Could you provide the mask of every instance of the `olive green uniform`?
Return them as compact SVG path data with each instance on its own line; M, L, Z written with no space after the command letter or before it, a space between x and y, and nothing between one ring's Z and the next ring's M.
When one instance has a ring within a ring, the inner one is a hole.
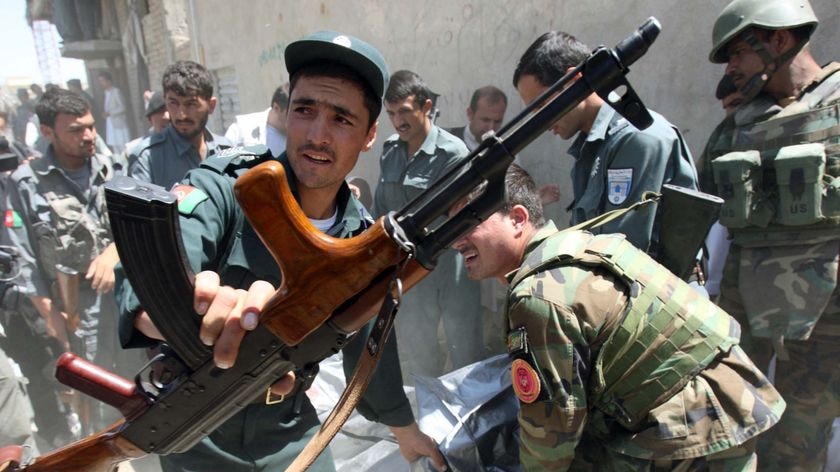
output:
M563 470L594 466L600 470L706 470L749 470L755 467L753 438L777 422L784 408L784 401L738 346L739 324L618 234L596 235L578 231L558 232L550 222L528 243L521 268L507 275L510 285L507 313L508 349L513 358L512 379L520 404L520 461L528 470Z
M269 152L258 157L245 150L233 148L206 160L196 169L189 171L178 191L187 196L179 203L181 233L188 260L194 271L213 270L220 274L222 284L247 289L255 280L266 280L277 286L281 283L278 265L246 219L234 196L234 184L237 177L252 167L272 157ZM266 405L263 396L231 418L186 453L160 457L164 470L204 471L209 470L242 471L264 470L268 471L283 470L299 453L320 425L316 413L305 393L298 391L279 404ZM388 343L381 362L367 392L357 408L366 418L392 426L403 426L413 423L413 414L402 388L401 377L394 343ZM363 231L373 222L360 203L352 197L348 187L344 184L337 195L338 213L335 224L327 233L335 237L351 237ZM153 342L133 328L133 321L140 304L121 272L118 296L121 311L120 326L121 340L125 348L148 345ZM350 371L359 357L364 344L365 329L344 349L345 371ZM328 451L320 457L310 470L334 470L332 459ZM293 192L295 192L294 178L284 152L278 159L285 165ZM300 413L296 415L294 408L296 401L300 406Z

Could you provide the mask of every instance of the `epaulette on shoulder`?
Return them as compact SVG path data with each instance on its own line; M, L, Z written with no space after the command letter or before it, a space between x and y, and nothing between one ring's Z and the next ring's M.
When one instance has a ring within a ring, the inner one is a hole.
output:
M137 144L135 148L131 150L133 154L138 155L144 151L144 150L164 142L166 139L166 135L163 131L159 133L155 133L149 136L144 138Z
M213 169L221 173L229 173L234 172L239 169L250 168L273 157L268 147L262 144L257 145L241 146L237 146L224 149L203 161L201 166Z

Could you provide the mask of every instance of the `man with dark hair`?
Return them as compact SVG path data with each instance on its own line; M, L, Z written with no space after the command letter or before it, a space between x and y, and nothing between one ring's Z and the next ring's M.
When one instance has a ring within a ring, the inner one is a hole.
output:
M156 134L161 133L168 127L170 123L169 114L163 96L161 92L151 93L144 114L145 117L150 126L145 134L127 143L126 148L126 153L124 159L127 163L127 167L130 168L132 162L136 160L138 146L150 137Z
M520 460L525 470L607 470L614 471L688 470L755 471L755 437L778 422L785 405L778 393L738 346L738 323L619 234L594 235L583 231L558 231L552 222L544 220L541 202L532 178L514 163L505 177L505 202L502 208L452 245L463 254L470 279L496 278L508 287L505 322L513 389L519 400Z
M80 79L74 78L66 81L67 89L80 95L89 103L96 123L98 137L105 136L103 125L106 121L102 119L101 109L90 94L82 88L82 84Z
M69 79L66 83L68 91L74 92L78 94L88 102L93 110L93 97L82 88L81 80L76 78L72 79Z
M465 279L459 256L450 250L439 258L436 270L404 296L401 315L395 322L401 361L406 373L436 377L446 372L447 354L454 369L484 358L479 285ZM386 139L380 161L380 174L374 197L374 212L378 216L400 209L427 188L468 153L462 141L436 125L430 119L433 93L417 73L406 70L395 72L385 95L385 106L389 119L398 133ZM445 347L441 348L438 339L438 329L442 321L446 338ZM406 378L406 383L412 383L412 378Z
M646 130L638 130L618 113L597 94L593 93L552 125L552 132L567 140L576 137L569 150L575 160L572 170L574 200L570 208L572 225L587 220L611 210L626 207L637 202L646 191L659 191L667 183L697 189L697 178L690 152L678 129L657 113L651 112L655 122ZM591 50L573 36L563 32L553 31L544 34L531 44L520 59L513 76L513 83L525 103L529 104L553 84L589 56ZM625 233L629 241L656 258L660 238L655 204L641 210L630 213L599 228L598 233Z
M45 322L47 335L56 339L65 350L71 349L88 360L110 370L116 370L116 309L113 296L109 294L114 285L114 266L119 261L107 217L102 186L116 174L110 157L95 153L95 136L94 122L88 103L75 93L56 88L45 92L35 107L42 134L50 143L42 157L20 167L11 175L12 187L9 193L9 206L13 216L7 217L5 226L13 244L20 252L20 277L18 281L20 292L28 296ZM71 314L56 293L57 270L60 265L69 273L78 273L80 277L77 312ZM93 408L90 427L99 428L107 425L99 408Z
M278 86L272 97L270 107L264 111L236 116L235 122L231 124L224 136L236 146L259 144L265 144L271 151L273 155L278 156L285 151L286 141L286 119L289 98L284 86Z
M489 131L497 131L502 125L507 105L507 97L501 89L491 85L475 89L466 112L468 122L466 126L452 128L447 131L462 140L470 152L478 147L485 133Z
M387 67L379 51L359 39L334 32L323 31L289 44L285 51L285 63L291 77L287 151L275 157L262 146L226 150L192 170L174 190L181 200L179 207L183 243L191 267L195 272L195 305L202 316L202 341L213 346L216 365L221 369L233 365L245 332L256 327L260 309L281 283L279 267L244 216L234 196L235 179L255 166L272 159L282 163L299 206L316 228L334 237L351 237L364 231L373 222L345 184L346 175L354 168L360 153L369 150L377 136L379 104L388 80ZM160 457L164 471L202 470L247 471L275 471L287 468L319 426L317 415L305 392L308 387L305 379L317 372L317 366L299 375L293 391L283 390L284 397L274 398L271 388L211 433L188 452ZM388 425L398 441L401 452L409 460L428 455L441 468L444 463L432 439L420 432L401 384L395 344L389 341L384 347L383 358L358 409L367 418ZM123 347L142 347L162 338L148 314L142 310L127 281L121 281L118 296L121 308L120 331ZM345 372L350 372L364 345L370 325L344 348ZM323 454L310 470L335 470L329 452ZM289 376L281 384L288 387Z
M143 139L129 154L129 175L139 180L156 184L168 188L181 180L188 171L196 167L207 158L226 148L231 146L228 140L209 131L206 127L210 114L214 111L217 101L213 94L213 81L209 72L200 64L190 61L179 61L165 68L162 81L163 96L170 123L163 131Z
M745 350L761 369L769 369L771 357L776 356L774 384L789 405L778 427L759 446L759 460L783 471L823 471L834 417L840 416L840 295L837 266L840 255L840 199L834 189L840 177L840 129L836 112L840 104L840 62L823 65L812 55L808 41L820 22L808 0L733 0L722 9L713 26L710 62L726 65L726 71L746 103L714 130L699 161L702 189L724 198L721 222L731 234L731 247L722 278L720 305L742 324Z

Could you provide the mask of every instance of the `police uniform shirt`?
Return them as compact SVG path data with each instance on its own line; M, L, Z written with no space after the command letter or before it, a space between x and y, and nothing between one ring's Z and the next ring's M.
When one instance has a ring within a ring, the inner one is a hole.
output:
M234 184L237 177L266 158L220 157L205 161L184 178L184 184L194 188L206 197L187 214L182 211L180 218L181 234L187 258L193 271L213 270L219 273L222 284L247 289L255 280L266 280L278 287L280 283L280 272L275 260L246 219L234 195ZM369 388L357 409L368 419L392 426L404 426L413 423L413 414L402 389L401 376L394 342L389 340ZM337 196L338 213L335 223L326 233L334 237L348 238L361 233L372 223L372 218L344 183ZM140 347L150 345L153 341L134 329L133 322L140 305L120 266L118 266L116 295L120 309L120 339L124 347ZM370 329L370 323L344 348L345 370L350 372L361 354L366 336ZM297 198L294 177L284 152L278 159L284 165L292 191Z
M574 201L569 207L572 225L585 221L608 211L629 206L639 201L645 191L660 191L663 184L668 183L693 189L697 189L697 177L691 155L684 141L673 126L662 116L652 111L653 124L645 130L638 130L605 102L601 107L589 132L579 134L568 151L575 159L572 171ZM658 237L654 224L656 209L654 205L626 215L595 230L599 233L623 233L635 246L644 250L655 249Z
M467 148L461 140L437 126L433 125L421 146L413 156L408 155L406 143L395 134L388 138L383 147L383 153L380 159L380 175L374 198L374 214L379 217L390 211L398 210L425 190L451 167L468 154Z
M133 154L129 158L129 170L128 175L138 180L162 186L168 189L181 180L189 170L198 167L202 160L197 148L190 140L179 135L175 129L170 125L161 132L145 138L135 149ZM210 158L220 150L231 146L226 138L214 134L205 129L203 130L206 146L206 158Z

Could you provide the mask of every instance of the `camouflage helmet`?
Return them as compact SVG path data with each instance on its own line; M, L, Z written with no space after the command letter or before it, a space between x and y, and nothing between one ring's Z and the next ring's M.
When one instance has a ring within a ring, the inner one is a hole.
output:
M712 36L713 46L708 59L713 63L728 63L726 48L727 43L749 27L757 27L771 30L786 29L808 26L807 37L811 35L816 28L818 20L808 0L735 0L727 5L715 21Z

